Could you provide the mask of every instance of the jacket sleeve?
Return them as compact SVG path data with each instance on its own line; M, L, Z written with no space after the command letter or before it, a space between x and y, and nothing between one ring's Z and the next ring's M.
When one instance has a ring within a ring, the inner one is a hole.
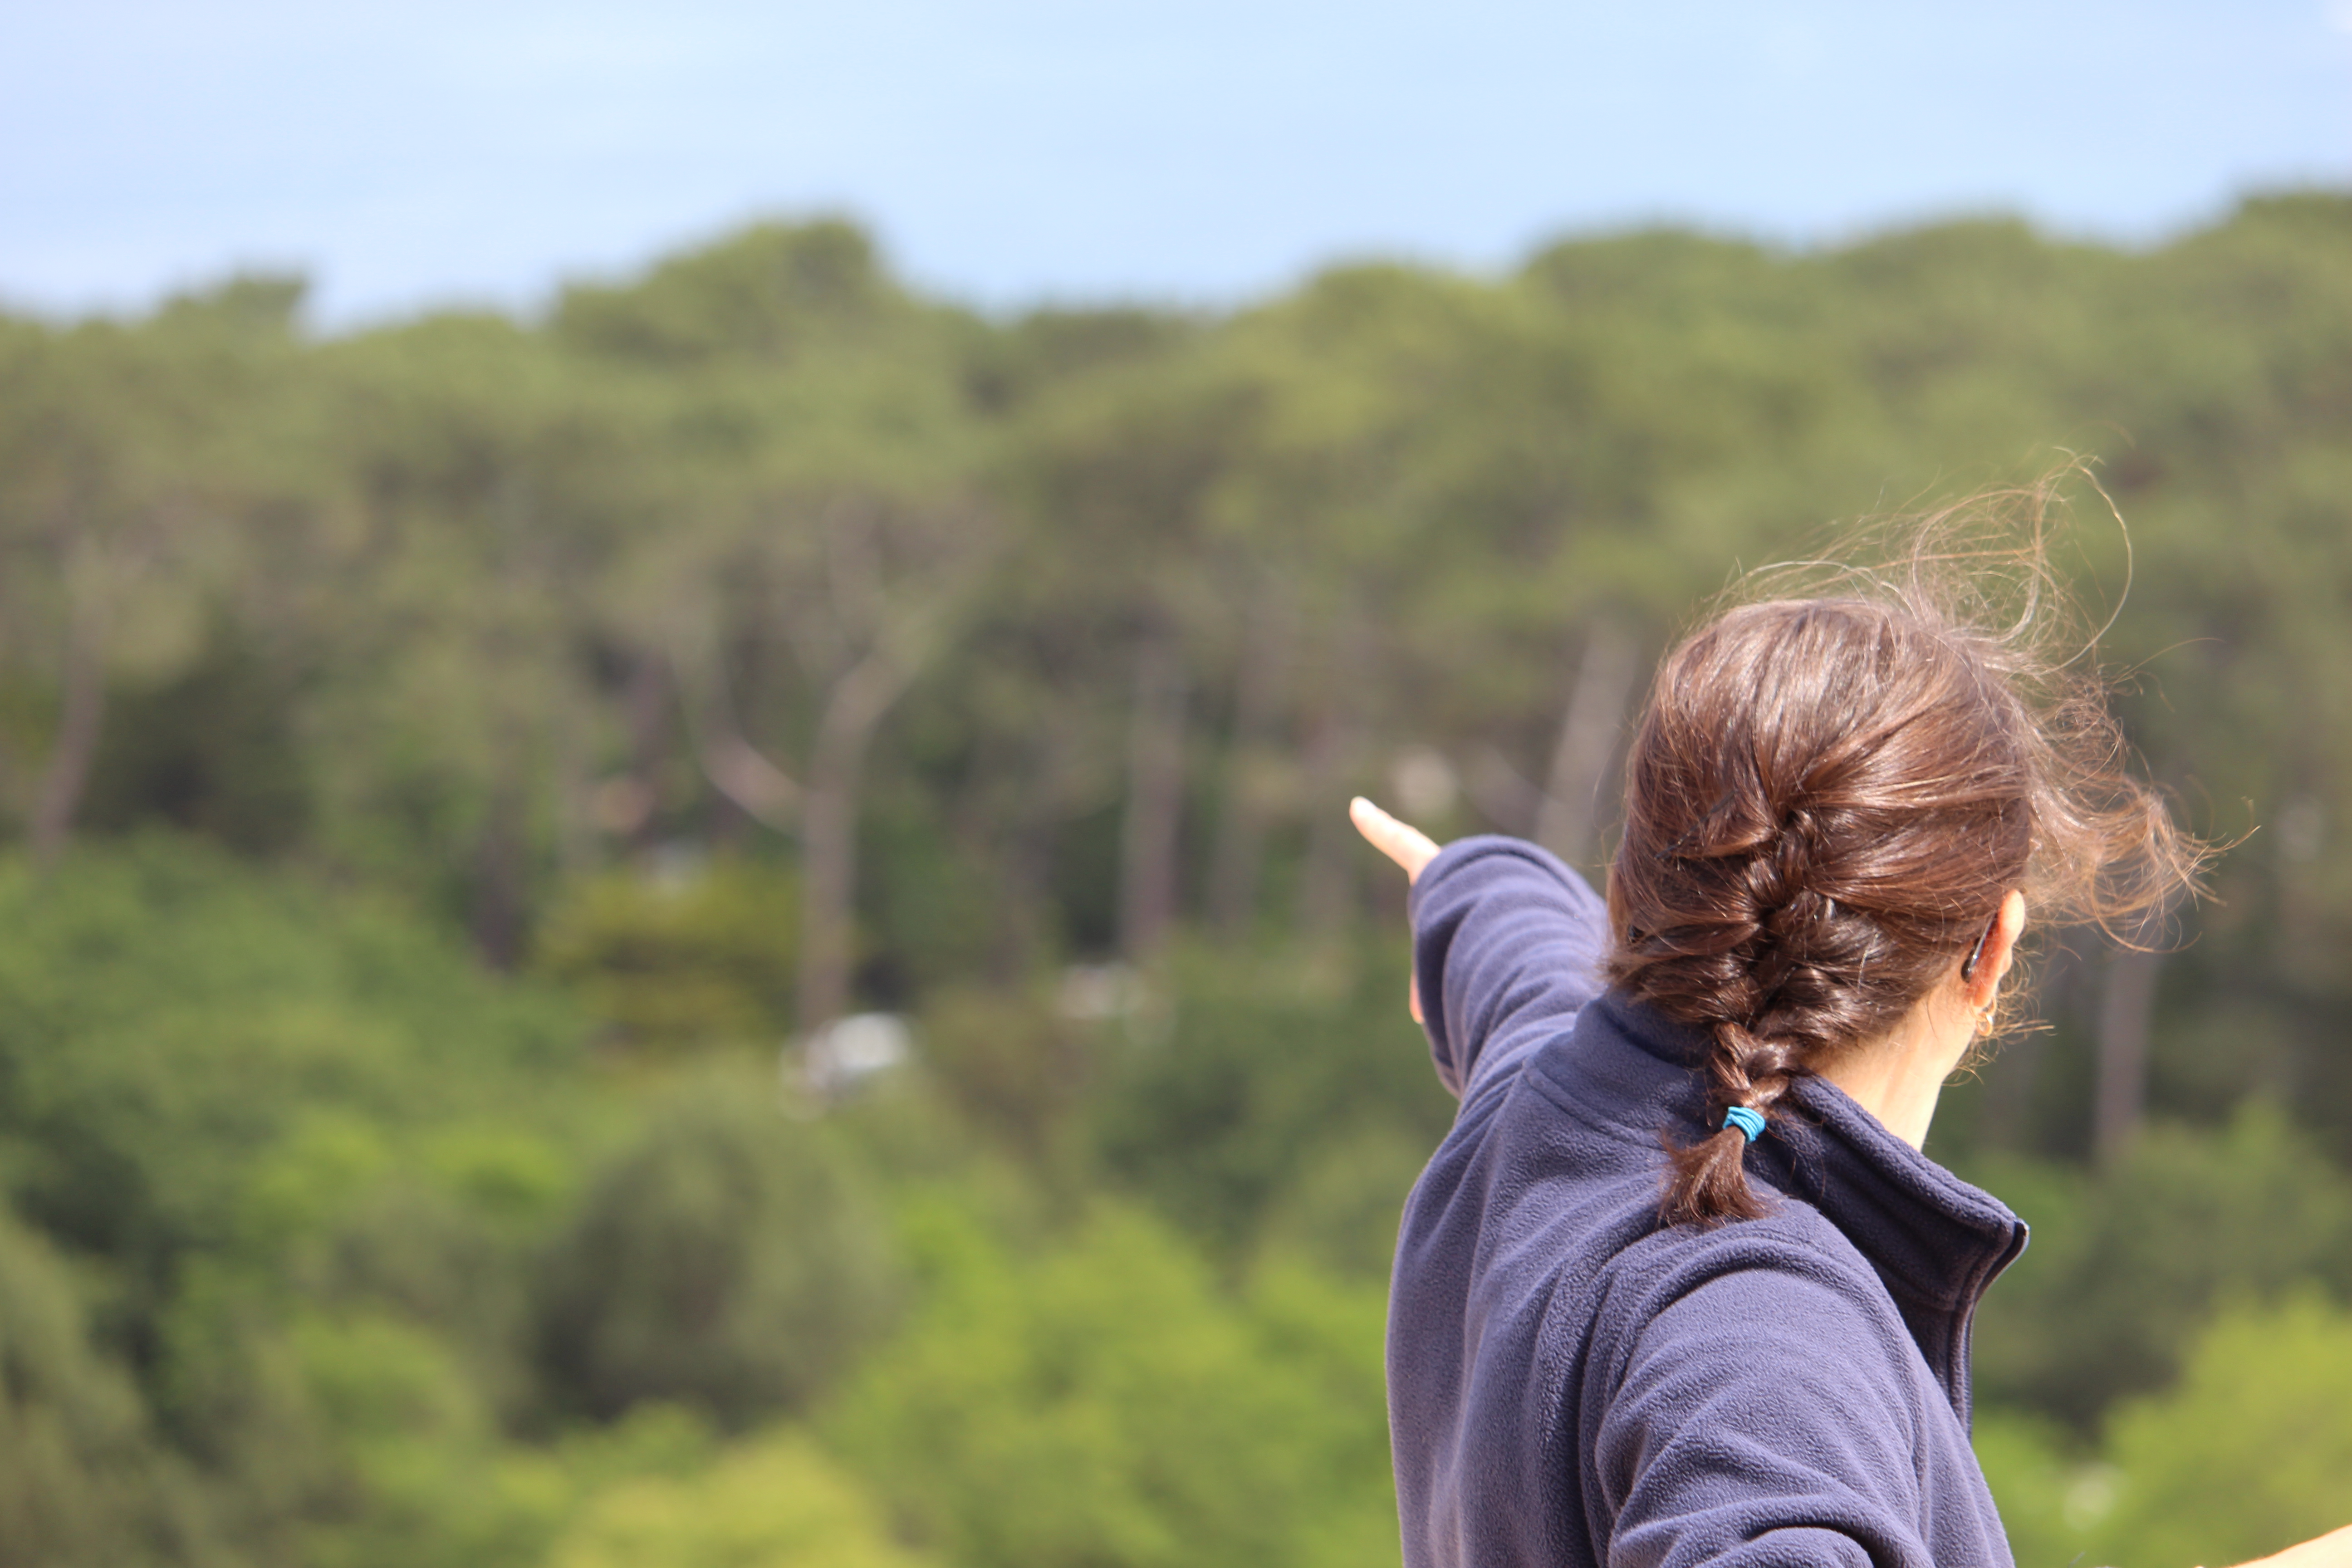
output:
M1568 1028L1581 1007L1601 993L1607 934L1603 903L1581 877L1536 844L1498 837L1477 837L1449 844L1423 870L1410 897L1416 982L1438 1076L1449 1090L1465 1100L1518 1064L1536 1043Z
M1702 1563L1722 1568L1932 1568L1917 1464L1917 1409L1909 1399L1900 1349L1890 1342L1886 1328L1829 1277L1780 1266L1719 1274L1668 1306L1640 1331L1618 1390L1599 1426L1593 1461L1612 1524L1606 1559L1611 1568L1680 1568Z

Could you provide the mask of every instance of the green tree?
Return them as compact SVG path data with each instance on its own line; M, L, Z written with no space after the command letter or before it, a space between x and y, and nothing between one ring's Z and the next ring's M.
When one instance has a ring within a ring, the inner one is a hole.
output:
M895 1263L877 1215L825 1127L782 1115L773 1079L717 1063L680 1085L649 1119L639 1138L597 1173L538 1281L538 1332L542 1363L560 1400L604 1419L646 1401L691 1404L733 1427L806 1406L885 1326L897 1292Z
M951 642L985 572L995 529L969 479L974 447L952 321L919 306L883 275L863 237L837 223L756 228L709 250L669 262L631 288L575 289L558 313L557 332L593 360L667 383L665 441L656 474L667 526L641 533L611 581L612 615L637 647L668 661L695 724L705 774L741 809L798 837L803 893L795 1005L803 1035L846 1011L853 980L857 826L867 758L879 728L912 684ZM739 691L754 716L738 719Z
M723 1450L707 1468L680 1477L652 1476L627 1479L593 1493L548 1558L549 1568L919 1568L931 1560L893 1541L878 1507L857 1481L801 1434L786 1429L768 1433Z
M351 489L351 537L320 566L320 588L346 618L328 637L310 702L324 849L373 880L460 908L481 952L510 966L525 951L536 885L551 861L584 870L593 857L595 777L608 743L591 664L582 657L598 637L598 585L621 542L652 516L641 475L648 437L641 404L524 328L496 318L444 316L330 344L312 371L318 396L330 402L331 458Z
M16 808L36 863L53 865L70 835L105 730L110 683L125 675L160 681L185 668L201 653L209 594L236 560L232 517L252 496L248 474L235 459L238 422L260 412L256 389L281 349L273 337L203 331L203 321L167 313L154 324L92 323L58 331L14 321L0 329L0 641L13 679L34 696L13 739L39 762L16 760Z
M2207 1317L2233 1291L2267 1296L2315 1281L2343 1296L2352 1289L2345 1260L2352 1252L2352 1184L2273 1107L2247 1104L2219 1137L2162 1123L2151 1129L2116 1166L2095 1175L1991 1160L1971 1168L2036 1227L2028 1252L1990 1294L1979 1318L1974 1353L1978 1386L1987 1402L2042 1412L2087 1433L2114 1400L2169 1384Z
M623 869L579 879L549 910L536 942L535 969L567 985L632 1046L670 1051L697 1045L766 1043L781 1038L789 1023L797 905L792 879L773 869L730 858L653 877Z
M1366 951L1334 984L1292 962L1202 952L1181 954L1170 972L1172 1026L1167 1037L1105 1038L1101 1079L1086 1113L1107 1172L1167 1217L1226 1257L1245 1256L1271 1222L1296 1237L1308 1230L1328 1263L1345 1260L1383 1279L1407 1188L1450 1124L1454 1103L1436 1080L1424 1043L1405 1016L1395 979L1405 968L1402 952L1381 946Z
M845 1389L824 1429L925 1544L970 1565L1150 1564L1203 1562L1364 1563L1396 1552L1379 1379L1378 1293L1336 1296L1294 1276L1252 1304L1227 1300L1179 1237L1139 1215L1107 1209L1070 1242L1029 1259L1012 1257L944 1205L923 1218L929 1292L906 1334Z
M2109 1420L2108 1456L2120 1476L2114 1514L2095 1531L2101 1547L2119 1563L2242 1562L2352 1522L2352 1316L2308 1293L2270 1310L2239 1307L2223 1311L2199 1338L2177 1388L2122 1405Z
M0 1210L0 1563L46 1568L226 1562L197 1478L154 1437L135 1386L89 1342L83 1307L64 1264L38 1237Z

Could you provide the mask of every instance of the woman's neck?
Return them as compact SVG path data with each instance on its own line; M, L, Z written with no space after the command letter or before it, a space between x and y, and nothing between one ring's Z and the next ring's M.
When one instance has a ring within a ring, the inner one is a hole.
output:
M1879 1121L1889 1131L1916 1149L1923 1148L1945 1082L1957 1068L1974 1037L1977 1016L1953 988L1940 987L1921 999L1891 1034L1839 1054L1816 1070Z

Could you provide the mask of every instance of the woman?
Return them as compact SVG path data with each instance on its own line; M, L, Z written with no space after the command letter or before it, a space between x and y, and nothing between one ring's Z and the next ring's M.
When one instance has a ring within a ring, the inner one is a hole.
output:
M1824 594L1743 605L1706 624L1664 659L1628 755L1624 828L1604 904L1571 869L1533 845L1486 837L1439 847L1361 799L1351 808L1360 829L1412 879L1413 1008L1461 1110L1406 1208L1389 1318L1391 1423L1406 1568L1558 1568L1569 1564L1979 1564L2011 1561L1969 1438L1969 1328L1979 1298L2026 1243L2016 1215L1920 1153L1940 1088L1996 1011L2029 910L2116 924L2161 907L2189 885L2201 849L2125 771L2097 689L2033 657L2030 623L1994 635L1949 607L1974 590L1937 582L1924 545L1899 583L1845 574ZM2271 1559L2303 1568L2352 1561L2351 1529Z

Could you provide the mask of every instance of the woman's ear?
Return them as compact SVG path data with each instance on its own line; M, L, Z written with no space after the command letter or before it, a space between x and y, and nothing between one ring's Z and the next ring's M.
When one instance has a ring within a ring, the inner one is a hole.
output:
M2012 889L2006 894L1975 960L1964 978L1967 1003L1971 1009L1979 1011L1989 1005L2011 963L2025 924L2026 907L2021 891Z

